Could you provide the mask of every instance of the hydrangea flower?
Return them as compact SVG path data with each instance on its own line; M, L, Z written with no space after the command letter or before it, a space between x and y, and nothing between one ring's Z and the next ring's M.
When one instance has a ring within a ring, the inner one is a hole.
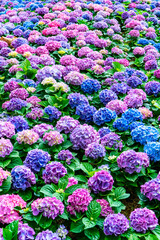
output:
M8 177L9 176L11 175L10 172L3 170L0 166L0 186L2 186L4 179L5 181Z
M62 117L57 121L56 128L59 132L64 131L65 133L66 134L71 132L79 125L79 121L69 116L66 116Z
M106 151L104 146L100 144L95 142L96 143L92 142L94 143L89 144L85 150L85 154L88 158L89 157L93 159L96 159L101 158L105 156Z
M98 132L100 136L100 138L101 138L107 134L111 132L109 128L107 127L103 127L99 129Z
M10 140L8 139L0 138L0 151L1 149L0 153L0 157L4 158L5 156L10 155L10 154L13 150L13 146Z
M28 129L29 127L28 123L23 116L12 116L14 117L10 117L9 120L15 127L15 130L18 132Z
M131 131L131 135L133 140L140 143L140 144L144 145L148 142L153 142L158 140L159 136L159 131L155 128L151 126L139 126L137 127Z
M105 105L112 100L115 100L119 98L117 97L116 93L111 90L105 89L106 90L102 90L99 95L100 101Z
M108 171L102 170L98 172L97 172L91 177L90 177L88 181L88 185L94 192L96 194L100 192L105 192L111 190L114 182L113 178Z
M46 165L51 159L51 157L49 153L44 151L40 149L34 149L30 151L29 151L25 159L24 164L26 166L32 170L34 172L39 172L42 167L43 169Z
M122 115L122 117L126 119L129 123L131 123L135 121L142 121L143 120L143 116L140 111L139 111L136 109L127 109Z
M19 222L18 227L18 240L23 240L21 239L26 240L30 240L34 239L35 232L27 223L23 223Z
M87 211L88 207L88 206L92 200L92 196L91 198L89 191L86 189L81 188L76 190L68 197L67 203L68 201L67 211L72 215L76 215L76 212L83 212Z
M64 240L65 240L68 233L68 231L64 225L60 225L56 232L61 239Z
M43 198L39 198L33 201L31 205L31 209L34 216L36 216L41 213L45 217L52 218L54 220L58 215L62 215L64 211L64 206L62 202L55 197L45 197Z
M121 152L123 146L121 138L115 133L111 132L107 134L106 134L102 137L100 141L101 141L101 144L108 147L109 148L120 149Z
M70 164L72 159L74 159L73 155L71 154L73 153L68 150L61 150L58 154L57 158L60 160L65 161L66 161L67 164Z
M28 167L21 165L22 166L17 166L13 168L11 172L12 182L12 187L17 190L21 190L22 189L24 191L32 185L36 184L36 179L34 173L32 172L31 171Z
M73 108L77 107L78 105L85 104L89 104L87 97L82 94L78 93L72 93L68 96L70 107Z
M93 122L97 125L101 125L107 122L109 122L114 119L116 118L116 114L115 111L113 111L104 107L105 108L101 108L94 113L93 118Z
M147 154L151 160L155 161L153 162L160 161L160 142L147 142L147 143L144 147L144 152L147 153Z
M58 183L59 179L67 174L67 171L65 167L59 162L56 161L52 162L46 165L45 170L43 172L42 177L47 185L47 183L52 183L52 182L56 184Z
M5 137L10 138L15 135L15 126L10 122L8 122L0 121L0 137Z
M93 94L94 92L98 92L100 90L101 86L101 84L99 83L100 82L94 79L86 79L86 81L85 79L81 85L81 88L84 93Z
M78 184L78 182L74 177L70 177L69 179L68 177L68 183L66 189L70 187L71 186Z
M145 92L146 90L147 95L154 95L156 97L160 92L160 83L156 81L151 81L147 83L146 82L145 88Z
M93 121L93 116L96 111L96 108L93 106L88 105L90 104L84 104L82 105L78 105L76 108L76 110L75 114L79 115L81 120L86 121L84 122L88 122L88 123Z
M18 132L17 137L16 139L19 144L23 144L22 143L31 145L38 141L39 137L39 135L35 132L31 130L24 130L20 132Z
M47 240L45 239L50 240L61 240L61 239L58 235L57 233L53 233L53 232L47 229L48 230L43 231L38 233L35 239L36 240Z
M96 200L101 206L101 212L100 216L105 217L109 216L108 215L113 213L113 211L109 204L109 202L108 202L104 199L98 199Z
M149 158L147 154L145 153L140 152L136 152L133 150L128 150L123 152L122 152L117 159L118 167L122 168L123 169L130 174L133 174L131 173L135 172L139 173L141 170L143 165L145 168L149 166Z
M148 199L149 198L150 201L154 199L158 199L156 200L160 201L160 178L158 174L157 178L151 180L147 182L142 185L141 186L141 193L145 195Z
M61 115L62 114L56 107L52 106L47 106L44 110L47 115L49 115L49 119L51 123L54 119L58 119Z
M119 100L111 100L106 106L106 108L111 109L109 110L115 111L117 115L121 114L127 110L127 106L123 101Z
M36 125L33 127L33 131L37 133L39 136L40 137L42 137L45 132L51 129L52 130L54 130L53 126L45 123L40 124Z
M98 133L92 126L85 124L83 125L79 125L74 129L70 135L70 141L72 142L73 146L74 149L77 150L82 149L86 149L88 145L89 144L93 142L98 142L100 137Z
M119 130L117 131L125 131L129 129L129 121L122 117L123 118L119 118L114 121L113 126L115 128Z
M51 132L46 132L43 137L43 141L47 141L48 145L51 146L61 144L64 140L63 136L57 131L49 131Z
M123 214L119 213L117 214L110 214L105 218L104 222L103 226L104 224L104 234L108 236L109 235L113 235L117 236L122 234L128 230L129 228L129 222L128 220Z
M147 233L146 232L147 230L151 230L155 229L155 228L158 224L158 220L154 212L154 211L151 210L146 208L138 208L133 211L130 215L130 219L131 227L137 232Z

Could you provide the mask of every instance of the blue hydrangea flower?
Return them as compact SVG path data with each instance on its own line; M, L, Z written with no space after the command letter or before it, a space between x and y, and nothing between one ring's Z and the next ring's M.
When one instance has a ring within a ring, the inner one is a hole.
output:
M90 104L86 104L84 105L78 105L76 108L76 114L80 116L80 119L85 121L86 122L92 122L93 120L93 114L98 110L93 106L88 105Z
M24 81L22 82L25 86L32 87L36 87L36 83L31 79L24 79L26 80L22 80Z
M99 110L95 112L93 116L93 120L95 124L100 126L101 125L107 122L109 122L113 119L115 119L117 115L116 115L115 111L113 111L104 107L105 108L100 108Z
M153 162L160 161L160 142L148 142L144 147L144 152L147 153L147 154L151 160L155 161Z
M57 119L61 116L61 112L54 106L47 106L44 110L47 115L49 115L49 119L51 122L55 119Z
M109 128L107 127L104 127L100 128L98 132L100 136L100 138L101 138L107 134L111 132Z
M125 131L129 129L129 124L128 120L127 120L124 118L119 118L115 120L113 124L113 127L119 130L120 131Z
M86 79L86 81L85 79L81 85L81 88L84 93L86 93L91 94L95 92L99 92L98 91L101 87L101 85L98 80L90 79Z
M70 106L72 109L78 106L78 105L85 104L89 104L87 97L85 95L78 93L73 93L68 96Z
M137 44L144 45L148 45L149 43L150 42L146 39L142 38L138 40Z
M118 98L115 92L114 92L111 90L105 89L101 91L99 95L100 101L105 105L112 100L114 100L118 99Z
M140 143L140 144L144 145L148 142L152 142L157 141L159 137L159 133L157 129L151 126L140 126L138 127L137 127L131 131L131 135L133 140Z
M136 121L134 122L133 122L129 125L129 129L132 131L134 129L139 126L144 126L144 123Z
M140 111L139 111L136 109L128 109L122 114L122 118L124 118L130 123L134 122L135 121L142 121L143 120L143 116Z
M24 130L29 129L29 127L28 123L23 116L14 116L10 118L9 117L9 121L14 125L17 132L23 131Z

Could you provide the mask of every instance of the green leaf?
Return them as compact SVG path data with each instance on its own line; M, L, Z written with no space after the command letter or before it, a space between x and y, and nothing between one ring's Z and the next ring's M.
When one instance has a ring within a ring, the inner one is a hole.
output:
M124 65L121 64L117 62L112 62L112 65L115 70L119 72L121 72L125 71L125 69Z
M129 238L127 239L130 240L139 240L139 238L135 235L137 234L130 234Z
M39 226L43 228L44 229L45 229L51 226L53 219L51 218L44 217L42 216L39 222Z
M34 217L32 213L29 212L23 215L23 219L27 220L28 221L33 221L34 220L33 216Z
M32 197L32 192L28 189L24 191L19 191L19 193L18 193L22 198L24 201L29 201Z
M63 189L64 190L68 184L68 178L69 177L65 176L61 178L60 178L58 182L58 187L59 189Z
M137 180L138 176L138 174L134 174L133 172L133 174L129 174L125 173L125 178L130 181L133 182L135 182Z
M33 219L38 225L42 217L42 213L36 216L33 216Z
M2 190L4 194L5 193L8 192L11 187L11 176L8 176L6 180L4 180L2 186L0 188L1 192Z
M88 174L88 173L93 171L93 168L91 164L84 162L86 163L82 163L81 166L82 171L83 171Z
M44 185L40 190L40 192L44 194L44 195L49 197L53 197L53 193L54 194L56 190L52 185L46 184L48 185Z
M95 200L93 202L92 200L88 207L88 210L86 212L87 217L91 220L91 219L94 220L99 217L99 216L101 212L101 207L99 203Z
M24 164L23 163L21 159L22 158L12 158L10 164L9 163L8 168L14 168L16 166Z
M21 78L24 74L24 72L23 71L19 71L17 72L16 73L16 77L17 79L21 79Z
M116 187L114 194L115 192L115 196L116 200L120 200L128 198L130 195L131 194L127 194L125 189L122 187L118 187L117 189Z
M67 211L63 211L65 212L61 215L59 215L60 218L68 220L68 218L69 220Z
M156 235L159 240L160 240L160 226L159 225L153 230L151 231Z
M12 233L9 229L3 228L3 236L4 240L12 240Z
M100 234L97 228L94 228L90 229L86 229L84 232L84 233L89 239L94 240L98 240L100 238Z
M80 221L74 222L71 223L71 226L70 231L74 233L79 233L83 231L84 230L84 226L81 220Z
M79 181L87 183L85 182L87 182L87 178L85 176L81 175L76 175L75 178Z
M146 238L144 239L149 240L158 240L157 236L154 235L149 233L149 235L144 237Z
M3 229L3 236L5 240L17 240L18 228L18 221L14 221L11 223Z
M82 219L83 224L85 225L85 229L92 228L96 225L96 222L95 221L91 221L91 220L85 217Z
M76 190L83 187L81 186L83 185L77 184L75 185L73 185L69 187L65 190L65 193L67 193L71 194Z

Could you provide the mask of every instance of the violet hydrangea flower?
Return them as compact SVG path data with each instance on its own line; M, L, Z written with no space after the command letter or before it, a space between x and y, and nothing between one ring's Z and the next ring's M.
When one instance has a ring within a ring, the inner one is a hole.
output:
M88 158L89 157L93 159L96 159L104 157L106 152L105 147L103 145L96 142L92 142L94 143L89 144L85 150L85 154Z
M5 156L10 155L10 154L13 150L13 146L10 140L8 139L0 138L0 149L1 149L0 153L0 157L4 158Z
M113 211L109 204L109 202L108 202L104 199L97 199L96 201L100 204L101 208L101 212L100 216L104 217L108 216L108 215L113 213Z
M70 164L72 159L74 159L74 158L72 154L69 150L61 150L58 154L58 158L59 160L66 161L67 164Z
M43 178L46 184L48 183L52 183L52 182L56 184L58 183L59 179L67 174L67 171L65 167L59 162L55 161L53 162L52 162L46 165L45 170L43 172Z
M57 131L49 131L51 132L46 132L43 137L43 141L47 141L48 145L51 146L61 144L64 140L63 136Z
M79 125L79 121L69 116L63 116L65 117L61 117L59 120L58 122L57 120L56 128L59 132L63 131L66 133L64 134L70 133Z
M131 212L130 217L131 227L137 232L147 233L145 232L150 229L151 230L155 229L155 228L158 224L158 220L153 210L147 209L146 207L144 208L138 208Z
M91 177L90 177L88 181L88 185L94 192L96 194L100 192L105 192L111 190L114 182L113 178L109 172L104 170L100 170L102 171L97 172Z
M53 233L53 232L47 229L48 230L43 231L39 233L37 234L39 235L37 235L35 240L47 240L45 239L50 240L61 240L61 239L58 235L57 233Z
M122 234L128 230L129 228L129 222L128 220L123 214L119 213L117 214L110 214L105 218L104 223L104 234L108 236L109 235L113 235L117 236Z

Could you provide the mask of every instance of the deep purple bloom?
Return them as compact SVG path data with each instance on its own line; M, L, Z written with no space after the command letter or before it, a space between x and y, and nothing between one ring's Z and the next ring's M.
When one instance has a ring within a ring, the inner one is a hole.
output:
M85 150L85 154L88 158L89 157L93 159L96 159L101 158L105 156L106 151L104 146L98 143L92 143L90 144L89 144Z

